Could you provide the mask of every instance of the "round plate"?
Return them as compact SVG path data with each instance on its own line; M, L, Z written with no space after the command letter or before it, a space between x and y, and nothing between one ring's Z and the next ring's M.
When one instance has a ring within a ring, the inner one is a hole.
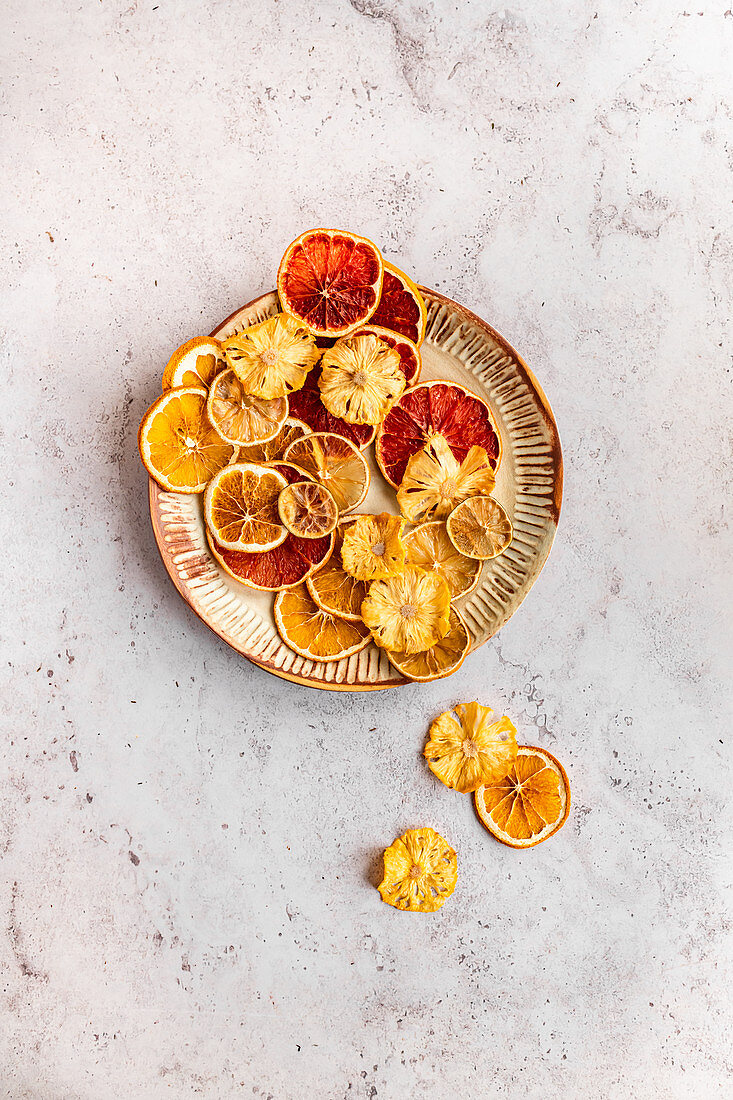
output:
M545 563L555 534L562 498L562 458L558 432L548 401L529 368L506 341L492 327L460 305L434 291L421 287L427 306L427 333L421 349L423 366L419 381L436 378L458 382L490 403L502 440L503 454L494 494L514 524L514 541L502 555L484 564L478 587L456 603L472 636L472 651L492 637L505 624L524 599ZM174 494L162 490L152 478L149 489L152 524L163 562L178 591L201 619L230 646L265 670L297 683L330 690L376 690L406 683L375 644L342 661L318 662L300 657L283 644L275 628L272 593L254 590L232 579L216 563L207 548L200 495ZM230 316L211 336L225 338L280 311L275 291L259 297ZM369 493L359 512L398 511L393 490L381 477L370 446L367 451L372 477Z

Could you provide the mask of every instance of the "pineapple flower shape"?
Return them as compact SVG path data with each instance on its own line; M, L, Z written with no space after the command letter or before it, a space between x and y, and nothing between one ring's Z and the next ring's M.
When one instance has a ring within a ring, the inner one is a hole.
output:
M402 482L397 494L398 503L405 518L413 523L445 518L461 501L477 494L490 493L495 484L495 475L485 450L477 446L472 446L463 462L459 463L453 454L449 445L442 435L436 434L424 448L412 455L408 462Z
M384 878L378 888L383 901L398 909L422 912L436 912L454 891L457 879L457 853L436 831L429 827L408 830L384 851Z
M403 571L405 560L405 548L402 541L403 518L385 512L378 515L361 515L344 531L341 555L344 570L353 578L364 581L377 579L384 580Z
M433 773L447 786L460 792L472 792L481 786L499 783L506 777L517 757L516 728L506 716L492 722L493 710L476 702L457 704L454 709L455 715L449 711L444 712L431 724L424 754Z
M406 382L398 352L372 333L341 339L323 355L319 386L322 403L329 412L352 424L379 425L394 402L403 392Z
M222 345L226 356L227 363L235 372L247 393L266 399L282 397L302 387L310 370L317 363L320 353L314 338L303 324L286 314L281 313L248 328L224 341Z
M361 606L361 615L378 646L408 654L426 651L449 631L450 592L446 581L436 573L430 573L411 565L406 565L402 573L383 580L374 580Z

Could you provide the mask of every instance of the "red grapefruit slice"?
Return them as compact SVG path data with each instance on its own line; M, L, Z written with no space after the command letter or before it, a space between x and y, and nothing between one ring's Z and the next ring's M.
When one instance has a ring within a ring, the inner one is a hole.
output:
M405 336L380 326L371 325L361 326L352 334L350 338L362 335L374 335L398 352L400 359L400 367L405 376L407 386L414 385L418 380L422 364L419 350L417 346L412 340Z
M426 305L415 283L403 272L384 260L384 276L381 295L378 306L371 319L374 324L387 328L406 336L419 346L424 339L427 319Z
M234 579L254 589L276 591L292 587L302 582L329 559L334 545L334 533L317 539L300 538L289 533L284 541L276 549L259 553L232 551L222 547L207 531L207 537L212 554L220 566Z
M318 382L321 371L320 365L310 371L302 388L291 395L289 401L291 414L307 425L314 432L327 432L337 434L347 439L361 450L373 441L376 429L372 426L352 424L330 413L322 403Z

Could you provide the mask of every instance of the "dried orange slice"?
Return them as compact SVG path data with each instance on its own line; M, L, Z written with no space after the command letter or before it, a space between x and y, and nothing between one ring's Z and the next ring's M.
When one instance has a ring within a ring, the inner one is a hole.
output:
M141 458L150 475L167 491L183 493L198 493L203 491L212 476L228 464L237 449L223 441L210 423L206 414L206 392L200 388L186 387L166 391L147 411L139 428L138 441Z
M430 726L429 737L424 749L424 755L431 770L446 786L461 792L471 792L484 784L502 781L517 757L516 728L506 716L492 722L493 710L476 702L457 704L452 711L443 712Z
M372 333L341 339L323 354L319 387L323 404L330 413L350 423L372 425L379 424L406 386L398 352Z
M278 591L304 582L309 575L320 568L331 556L334 540L334 534L320 539L302 539L289 534L280 545L268 551L252 553L230 550L217 543L207 531L207 539L214 557L223 570L236 580L253 589L269 591Z
M370 633L362 623L343 619L323 611L312 598L305 583L284 591L275 598L274 609L275 623L281 639L300 656L319 661L339 660L357 652L369 645Z
M305 324L314 335L329 337L343 336L369 319L377 307L382 286L383 264L380 252L369 239L344 231L325 229L314 229L304 233L289 245L279 266L277 288L283 310Z
M319 385L321 371L318 365L308 375L302 388L289 396L291 414L305 423L312 432L331 432L342 436L356 445L359 449L363 449L374 440L376 430L375 426L349 423L329 412L322 401Z
M384 277L382 291L377 309L372 317L373 324L385 327L408 337L419 347L425 336L427 313L425 303L416 284L402 271L384 260Z
M292 417L288 417L277 435L270 440L260 443L251 444L240 447L238 454L238 461L260 463L269 463L282 459L285 451L291 442L309 433L309 429L307 425Z
M280 521L278 513L278 498L287 481L275 469L252 463L237 463L226 467L211 479L204 495L204 518L209 531L219 544L228 549L249 552L261 552L272 549L282 543L287 536L287 531Z
M331 533L337 525L339 513L335 500L325 486L312 480L290 482L281 490L278 500L278 511L282 524L290 533L302 538L321 538Z
M471 639L465 623L456 609L451 606L448 633L431 647L424 652L412 654L387 650L388 659L402 675L415 682L425 683L449 676L459 668L470 651Z
M482 570L479 562L466 557L457 551L448 537L445 523L441 521L431 521L417 526L404 537L407 561L427 571L434 571L441 575L448 585L452 600L465 595L477 585Z
M246 392L241 381L231 368L218 373L210 385L207 400L207 416L222 438L235 446L255 442L261 443L276 437L282 428L288 413L288 400L284 397L269 399L252 396Z
M344 438L333 433L322 432L310 434L297 439L288 446L283 456L286 461L296 464L327 487L334 498L341 512L353 510L363 501L368 491L370 478L369 468L364 457L354 444Z
M163 390L184 387L208 387L213 379L227 365L220 341L209 337L199 337L186 342L173 353L163 373L162 384Z
M520 746L514 763L503 779L478 788L474 795L475 808L481 821L498 841L515 848L528 848L543 842L559 830L567 819L570 807L570 789L567 774L558 760L546 750L538 747Z
M405 561L405 549L402 539L404 522L400 517L385 512L378 515L362 515L344 531L341 558L344 569L353 578L363 581L388 578L403 570Z
M455 548L467 557L481 561L489 560L504 552L511 543L513 536L513 527L505 511L493 497L481 495L465 500L454 508L446 521L446 528L449 539Z
M495 475L486 453L481 447L473 446L460 464L454 456L448 444L442 436L436 435L424 448L409 459L401 485L397 493L397 499L404 516L412 523L444 518L462 501L472 495L491 491L495 484Z
M371 325L361 326L350 335L353 337L367 335L374 335L396 351L400 358L400 366L408 386L414 385L418 380L422 364L421 355L418 347L412 340L405 336L380 326Z
M398 909L422 912L436 912L454 891L457 880L457 854L444 838L429 826L417 829L409 830L393 842L384 852L384 878L378 888L383 901Z
M301 387L304 383L308 372L318 361L320 354L313 338L304 325L286 314L278 314L248 328L224 341L222 345L229 365L236 373L248 393L268 399L285 396Z
M348 516L341 520L335 534L334 550L328 561L309 576L306 583L312 597L319 607L332 614L353 621L361 621L361 605L368 592L369 585L352 577L344 570L341 560L341 549L343 534L347 528L357 517Z
M435 435L440 434L446 439L456 459L461 463L472 446L480 446L485 450L494 469L498 469L501 453L501 442L488 405L474 394L457 384L441 380L434 380L420 383L406 390L387 414L377 434L375 445L375 457L387 481L396 489L401 483L409 458L424 447Z
M384 580L377 580L372 583L361 608L362 619L371 630L376 643L384 648L411 654L426 651L449 631L450 594L446 582L435 573L428 573L408 564L402 573Z

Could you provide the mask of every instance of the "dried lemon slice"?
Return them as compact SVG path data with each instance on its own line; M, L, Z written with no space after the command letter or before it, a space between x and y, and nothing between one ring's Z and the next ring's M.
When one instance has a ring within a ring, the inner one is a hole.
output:
M229 463L236 452L235 448L223 441L208 420L206 413L206 392L199 388L188 387L168 390L149 408L140 426L138 440L141 458L150 475L165 489L171 492L190 493L203 492L210 478Z
M321 538L331 533L337 525L339 513L336 503L329 491L320 483L308 480L291 482L281 490L278 500L278 512L282 523L290 533L303 538Z
M436 912L454 891L457 880L457 854L441 835L428 826L419 829L409 830L393 842L384 852L384 878L378 888L383 901L398 909L425 912Z
M276 626L282 641L300 656L318 661L340 660L361 650L369 644L371 634L362 623L351 621L332 615L318 607L304 583L282 591L275 597L274 612Z
M480 563L461 554L453 545L447 535L445 523L441 521L430 521L416 527L404 537L407 561L428 571L434 571L443 577L448 585L452 600L465 595L473 590L478 583L481 571Z
M327 487L334 498L341 512L353 510L363 501L368 491L370 478L369 469L364 456L351 442L336 433L311 433L296 440L288 446L283 456L286 461L296 464Z
M281 459L290 443L310 432L308 426L299 420L289 416L285 421L281 429L275 437L267 441L241 446L238 453L238 461L244 462L263 463L275 462Z
M385 579L403 570L405 561L405 548L401 538L404 525L402 518L388 513L361 516L344 532L341 556L344 570L357 580Z
M266 399L249 395L233 369L225 369L214 378L209 388L207 403L207 412L210 421L225 441L235 445L265 442L276 437L282 428L288 413L288 401L286 397Z
M461 464L457 461L444 437L436 434L424 448L409 459L401 485L397 493L397 499L405 518L414 523L446 517L458 503L475 494L490 492L495 486L495 473L483 448L473 446Z
M321 355L313 337L302 323L287 315L281 313L248 328L224 341L222 345L229 365L233 368L248 393L268 399L285 396L303 385L309 370L315 365Z
M323 610L340 617L354 621L361 621L361 605L368 592L369 585L350 576L343 568L340 551L344 532L349 524L353 523L357 517L348 516L341 520L335 534L336 541L332 555L324 565L306 579L307 587L316 604Z
M216 541L226 549L247 552L263 552L279 546L289 534L280 521L278 513L278 496L287 483L285 477L274 469L251 463L237 463L226 467L211 479L204 495L204 516L207 527Z
M405 388L406 382L398 352L374 334L366 334L341 339L323 355L319 386L322 403L331 414L353 424L378 425Z
M163 373L162 384L163 390L181 387L208 387L215 376L226 367L225 355L220 341L209 337L199 337L186 342L173 353Z
M361 608L362 619L371 630L376 643L387 649L411 654L426 651L449 631L450 594L446 582L435 573L429 573L408 564L402 573L387 579L373 581Z
M431 770L446 786L461 792L470 792L485 784L500 782L507 774L517 755L516 728L506 716L492 722L493 710L476 702L456 704L453 712L445 711L431 725L424 753Z
M446 528L449 539L455 548L467 557L481 561L488 560L497 556L505 551L511 543L513 536L513 528L507 514L494 498L487 496L476 496L464 501L453 510L446 521Z
M504 778L492 784L479 787L474 794L475 808L481 821L497 840L514 848L528 848L543 842L559 830L567 819L570 807L570 790L567 774L557 759L545 749L520 745L515 761Z
M401 674L412 681L423 683L430 682L450 675L460 667L470 651L471 643L470 633L457 610L451 606L448 633L423 653L409 654L387 650L387 655L390 661Z

